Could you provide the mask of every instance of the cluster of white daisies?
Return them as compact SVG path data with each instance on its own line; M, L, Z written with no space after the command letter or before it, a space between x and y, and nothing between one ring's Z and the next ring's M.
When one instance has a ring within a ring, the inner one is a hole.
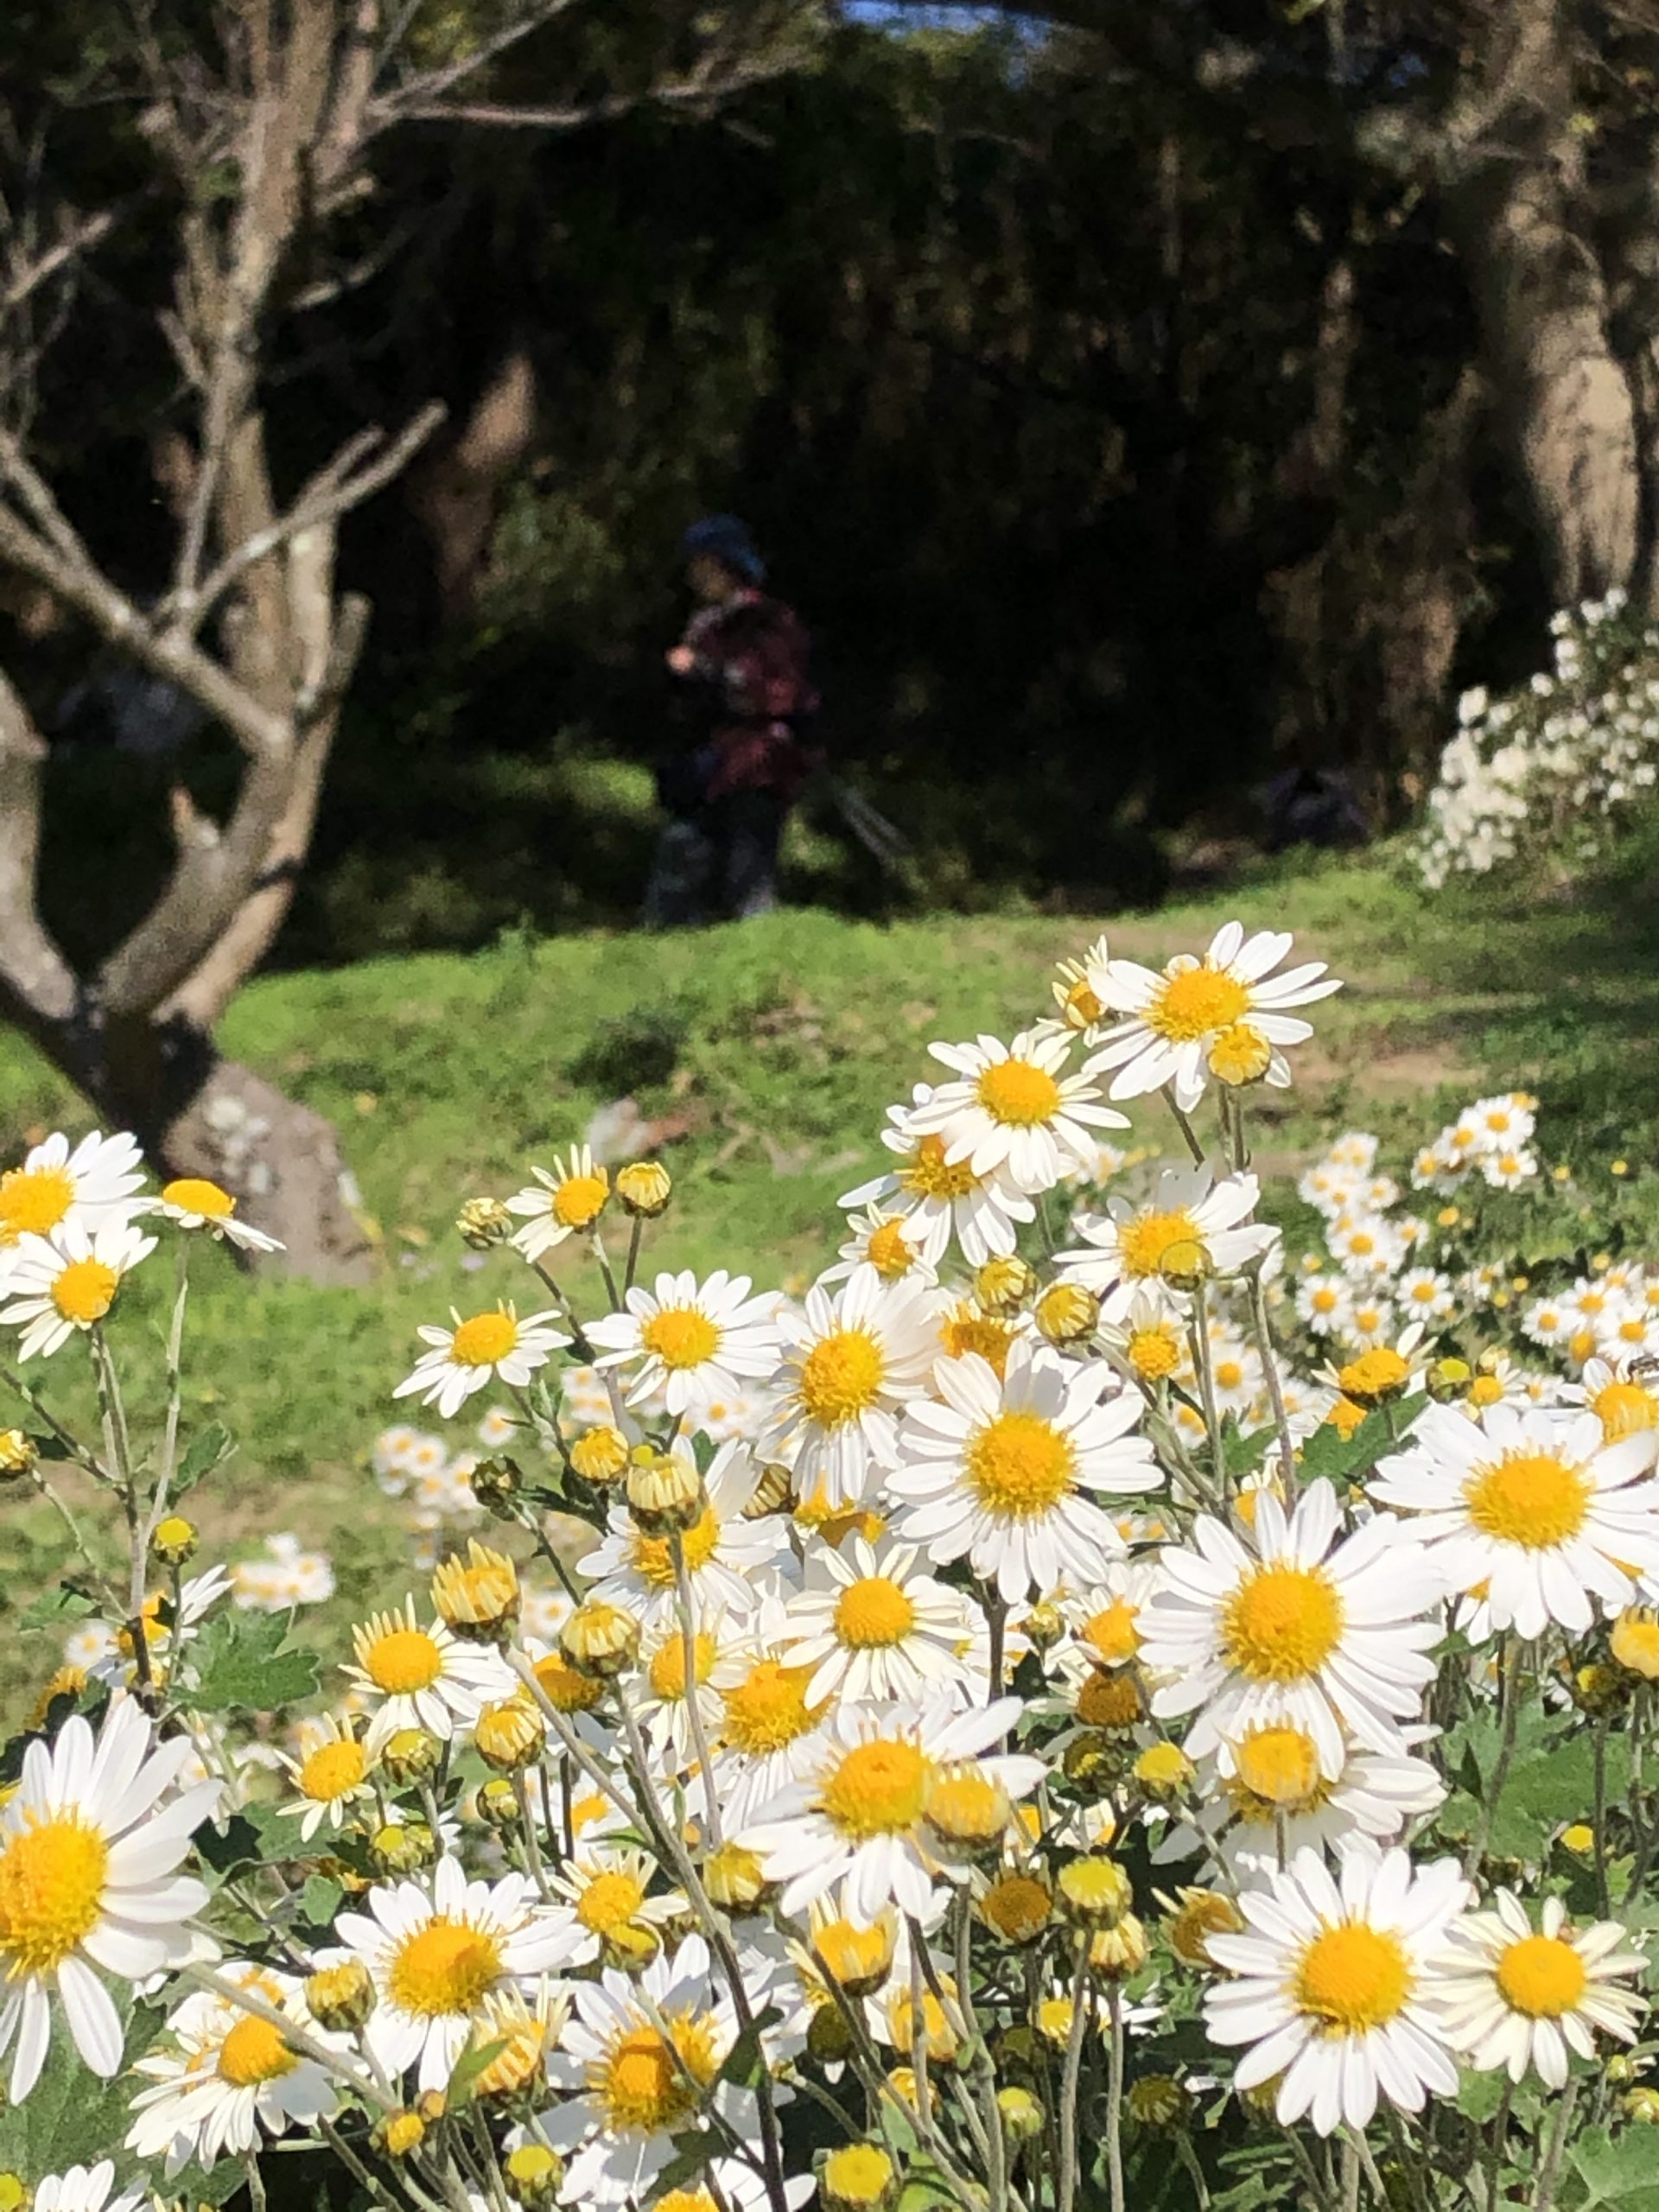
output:
M275 1758L189 1713L188 1641L225 1586L183 1585L156 1720L118 1664L99 1731L78 1716L30 1749L0 1822L0 2044L15 2043L10 2094L27 2097L47 2053L54 1994L80 2056L105 2075L124 2063L110 1983L169 1987L165 2029L141 2052L128 2152L156 2183L289 2134L319 2133L414 2202L629 2205L639 2212L786 2212L817 2188L833 2212L882 2212L912 2146L960 2198L1064 2206L1075 2194L1081 2058L1103 2044L1147 2120L1211 2092L1325 2136L1455 2092L1461 2064L1560 2089L1573 2064L1638 2031L1644 1958L1617 1919L1570 1917L1548 1857L1489 1893L1435 1841L1440 1729L1594 1675L1604 1705L1659 1677L1659 1400L1605 1335L1581 1358L1528 1313L1532 1340L1570 1355L1533 1377L1452 1351L1471 1286L1436 1274L1370 1138L1344 1137L1301 1185L1325 1220L1327 1262L1289 1279L1247 1160L1250 1089L1287 1081L1306 1006L1337 987L1280 936L1232 928L1157 972L1093 949L1059 975L1056 1015L1017 1036L934 1047L944 1077L889 1114L885 1173L848 1194L848 1241L798 1303L723 1271L633 1279L642 1230L671 1199L654 1161L609 1171L581 1147L502 1205L470 1204L462 1234L531 1270L536 1290L433 1327L399 1395L485 1422L463 1456L413 1429L382 1436L376 1470L432 1515L431 1587L359 1624L341 1694ZM280 1936L228 1942L184 1855L209 1814L264 1802L279 1833ZM1199 1157L1073 1211L1121 1103L1156 1091ZM1433 1190L1532 1135L1530 1101L1483 1099L1432 1150ZM1213 2061L1171 2074L1158 2038L1193 1975ZM1322 1479L1304 1456L1375 1418L1386 1430L1375 1463ZM560 1268L581 1255L617 1286L610 1311L580 1313ZM999 2083L984 2035L1018 2027L1046 2057ZM573 1552L547 1540L549 1504L589 1526ZM509 1533L449 1545L456 1523L488 1514ZM847 2137L813 2161L803 2120Z
M1484 687L1465 692L1459 703L1459 730L1443 751L1416 859L1426 882L1437 888L1455 874L1484 874L1529 851L1547 851L1554 862L1589 858L1619 815L1659 781L1659 632L1635 620L1622 590L1552 617L1553 661L1522 689L1493 700Z

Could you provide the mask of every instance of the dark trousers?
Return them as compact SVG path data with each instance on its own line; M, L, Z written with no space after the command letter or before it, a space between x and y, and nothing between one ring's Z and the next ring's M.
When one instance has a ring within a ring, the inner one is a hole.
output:
M712 800L692 814L671 817L661 833L644 903L643 921L653 929L693 925L715 918L746 918L771 911L776 906L779 849L787 808L772 791L739 791Z

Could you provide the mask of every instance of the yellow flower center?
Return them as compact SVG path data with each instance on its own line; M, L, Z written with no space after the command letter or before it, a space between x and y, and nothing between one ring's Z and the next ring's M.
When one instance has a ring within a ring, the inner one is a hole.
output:
M556 1652L537 1660L534 1670L538 1687L556 1710L565 1713L592 1709L601 1702L605 1694L604 1682L581 1674Z
M1231 1025L1215 1038L1207 1055L1209 1069L1220 1083L1231 1087L1243 1087L1258 1081L1266 1075L1272 1063L1272 1047L1260 1031L1250 1023L1243 1021Z
M942 1836L962 1841L994 1842L1007 1827L1013 1810L1007 1789L982 1770L971 1765L942 1775L931 1785L925 1810L929 1825Z
M652 2212L716 2212L715 2202L709 2192L705 2189L673 2190L655 2200Z
M407 1694L429 1687L442 1675L443 1661L442 1649L429 1632L416 1629L395 1629L379 1637L367 1648L361 1662L373 1686L389 1694Z
M1337 1380L1344 1394L1362 1405L1396 1394L1409 1378L1409 1365L1396 1351L1386 1347L1377 1347L1363 1353L1341 1369Z
M802 1364L798 1389L802 1403L810 1418L820 1427L833 1430L857 1419L878 1402L887 1366L882 1348L870 1331L858 1326L829 1332L812 1347Z
M588 1229L604 1209L608 1198L608 1180L602 1173L570 1175L557 1185L551 1197L550 1210L562 1226L576 1230Z
M1530 1550L1555 1548L1576 1535L1584 1524L1593 1491L1580 1469L1548 1452L1514 1452L1477 1471L1464 1488L1470 1522L1484 1535Z
M1138 1279L1159 1274L1170 1263L1181 1271L1202 1263L1204 1250L1201 1235L1189 1211L1181 1209L1170 1211L1147 1211L1118 1225L1118 1246L1124 1274Z
M1402 2011L1412 1992L1413 1977L1408 1955L1396 1936L1361 1922L1351 1921L1327 1927L1304 1948L1294 1979L1294 1994L1300 2009L1322 2021L1324 2032L1330 2037L1360 2035L1387 2024Z
M299 2056L276 2026L251 2014L236 2022L219 2048L215 2070L220 2079L236 2088L255 2087L289 2074L299 2065Z
M885 1575L866 1576L844 1587L837 1599L834 1618L836 1632L842 1643L854 1649L890 1648L901 1643L912 1631L917 1620L913 1604L899 1584Z
M959 1358L974 1352L983 1357L1000 1378L1004 1375L1014 1334L1011 1325L1001 1319L966 1308L946 1318L940 1330L940 1338L945 1357Z
M1215 1363L1214 1378L1217 1387L1224 1390L1237 1390L1243 1383L1245 1373L1243 1364L1235 1359L1221 1359Z
M1176 1373L1181 1363L1181 1347L1173 1328L1167 1325L1155 1324L1133 1331L1126 1342L1125 1353L1130 1365L1143 1380L1159 1382Z
M913 1266L915 1255L903 1232L902 1224L896 1220L884 1223L872 1231L867 1241L864 1255L868 1263L884 1281L900 1279Z
M928 1761L916 1746L902 1739L875 1738L846 1751L820 1789L819 1808L842 1834L860 1840L882 1834L903 1834L914 1827L924 1809L931 1773Z
M1095 1668L1078 1693L1077 1706L1077 1718L1087 1726L1118 1731L1136 1725L1143 1716L1139 1688L1132 1674L1122 1671L1109 1674Z
M1069 1026L1080 1029L1090 1027L1101 1020L1104 1011L1101 1000L1086 979L1079 978L1070 985L1065 995L1062 1004Z
M1322 1789L1318 1754L1311 1738L1301 1729L1286 1726L1257 1730L1245 1737L1236 1748L1236 1764L1238 1778L1248 1790L1273 1807L1287 1809L1306 1808Z
M1529 2017L1554 2019L1573 2010L1582 1997L1587 1983L1587 1972L1575 1948L1563 1939L1535 1934L1510 1944L1498 1959L1495 1975L1500 1993L1511 2008Z
M13 1243L24 1233L45 1236L65 1218L73 1203L75 1188L73 1178L62 1166L11 1170L0 1175L0 1242Z
M1338 1645L1344 1624L1343 1606L1336 1591L1322 1570L1276 1564L1257 1568L1243 1582L1226 1604L1222 1618L1222 1643L1230 1666L1253 1680L1287 1682L1300 1680L1319 1670Z
M980 1180L965 1161L947 1164L944 1140L935 1133L921 1138L906 1165L899 1172L899 1179L904 1188L923 1198L955 1201L977 1190Z
M1007 1127L1032 1128L1047 1122L1061 1105L1061 1090L1052 1076L1032 1061L1012 1058L989 1065L978 1077L976 1092L979 1103L994 1122Z
M1344 1396L1339 1396L1325 1416L1324 1425L1332 1427L1344 1441L1351 1438L1362 1424L1366 1417L1364 1408Z
M1140 1610L1126 1599L1119 1598L1092 1616L1081 1632L1083 1640L1089 1645L1093 1655L1108 1666L1122 1666L1135 1657L1139 1651L1141 1640L1135 1625Z
M1072 1445L1050 1421L1022 1410L1001 1414L975 1434L964 1457L969 1484L982 1505L995 1515L1018 1521L1039 1517L1050 1512L1071 1491L1077 1460Z
M1659 1621L1649 1609L1632 1608L1621 1612L1609 1637L1611 1657L1624 1669L1647 1680L1659 1680Z
M1028 1874L1015 1872L1002 1876L988 1889L980 1906L983 1919L1007 1941L1018 1943L1033 1941L1041 1933L1052 1916L1052 1904L1050 1892L1043 1884Z
M225 1220L234 1215L236 1200L215 1183L203 1179L186 1178L172 1180L163 1186L161 1195L163 1202L188 1213L214 1220Z
M311 1751L301 1767L298 1779L301 1794L317 1802L331 1802L349 1794L363 1782L366 1770L366 1758L362 1745L353 1739L328 1740Z
M671 1539L665 1536L652 1537L636 1533L632 1540L632 1560L638 1573L654 1588L671 1589L676 1586L677 1577ZM706 1505L697 1522L682 1535L681 1542L687 1568L693 1572L705 1566L713 1556L720 1541L721 1525L712 1505Z
M408 2013L427 2017L471 2014L502 1974L500 1946L489 1933L466 1921L440 1915L401 1942L390 1969L389 1986L392 2000Z
M852 1986L880 1978L890 1966L894 1945L891 1922L865 1925L838 1917L818 1930L814 1945L823 1963L837 1980Z
M923 1993L919 2033L912 1993L906 1989L891 1999L888 2009L888 2023L894 2047L903 2051L912 2051L918 2039L924 2042L928 2056L936 2061L950 2059L957 2047L957 2038L951 2031L943 2006L931 1992ZM947 1980L944 1985L948 1991L951 1986Z
M677 1631L656 1650L646 1669L651 1689L663 1700L672 1702L683 1700L687 1693L684 1640ZM714 1637L706 1632L698 1632L695 1638L694 1665L697 1684L706 1683L715 1662L716 1649Z
M582 1925L591 1932L602 1936L632 1921L645 1899L644 1885L632 1875L622 1871L607 1871L597 1873L586 1884L575 1904L576 1916Z
M452 1344L452 1357L456 1364L476 1367L491 1366L510 1355L518 1342L518 1326L513 1318L503 1310L480 1313L461 1323L454 1331Z
M689 2118L697 2107L699 2088L708 2088L719 2070L719 2058L711 2021L687 2014L669 2021L672 2044L655 2027L643 2023L625 2031L588 2069L588 2082L604 2107L607 2127L612 2132L662 2133L673 2128Z
M0 1856L0 1954L9 1979L52 1973L97 1925L100 1918L108 1871L108 1849L102 1835L71 1812L37 1820L10 1840Z
M1249 990L1225 970L1202 963L1166 973L1143 1016L1148 1027L1172 1043L1190 1042L1237 1023L1251 1007Z
M1467 1402L1481 1410L1503 1401L1504 1386L1500 1377L1490 1373L1475 1376L1470 1385L1467 1394Z
M86 1327L105 1318L113 1302L120 1279L115 1268L90 1256L65 1265L50 1287L52 1301L62 1319Z
M809 1709L805 1692L815 1669L811 1666L791 1667L767 1659L756 1663L745 1680L723 1694L724 1735L728 1744L740 1751L757 1756L778 1751L809 1732L823 1711L823 1704Z
M1590 1402L1601 1424L1605 1440L1611 1442L1639 1432L1659 1427L1659 1402L1645 1389L1636 1383L1615 1382L1604 1386Z
M721 1332L716 1325L695 1306L665 1307L645 1321L639 1335L643 1349L656 1355L670 1370L679 1371L695 1368L712 1358L719 1348Z

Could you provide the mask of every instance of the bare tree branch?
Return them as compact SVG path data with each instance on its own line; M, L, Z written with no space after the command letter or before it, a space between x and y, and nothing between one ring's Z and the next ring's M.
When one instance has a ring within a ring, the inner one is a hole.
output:
M493 128L572 130L616 119L652 105L683 110L718 103L751 87L790 75L798 65L794 56L781 56L773 62L747 65L716 76L698 76L652 86L638 92L611 94L582 105L541 106L481 102L439 102L405 108L402 120L437 121Z
M0 995L10 1016L33 1033L73 1020L79 997L74 974L39 918L36 904L36 874L40 827L40 777L47 749L25 707L3 671L0 671Z
M449 64L410 78L395 90L371 100L367 107L370 130L377 132L410 115L417 105L432 102L575 6L577 0L531 0L524 15Z

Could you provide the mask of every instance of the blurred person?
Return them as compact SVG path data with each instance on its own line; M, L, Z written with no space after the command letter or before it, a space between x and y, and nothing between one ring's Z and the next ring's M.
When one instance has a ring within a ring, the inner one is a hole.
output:
M680 550L696 607L680 641L665 656L668 670L685 689L689 725L683 742L658 766L658 792L667 816L645 895L644 918L648 926L666 927L762 914L776 906L779 847L790 808L820 759L807 736L820 701L810 676L809 635L792 609L763 590L766 569L745 524L734 516L704 517L686 530Z

